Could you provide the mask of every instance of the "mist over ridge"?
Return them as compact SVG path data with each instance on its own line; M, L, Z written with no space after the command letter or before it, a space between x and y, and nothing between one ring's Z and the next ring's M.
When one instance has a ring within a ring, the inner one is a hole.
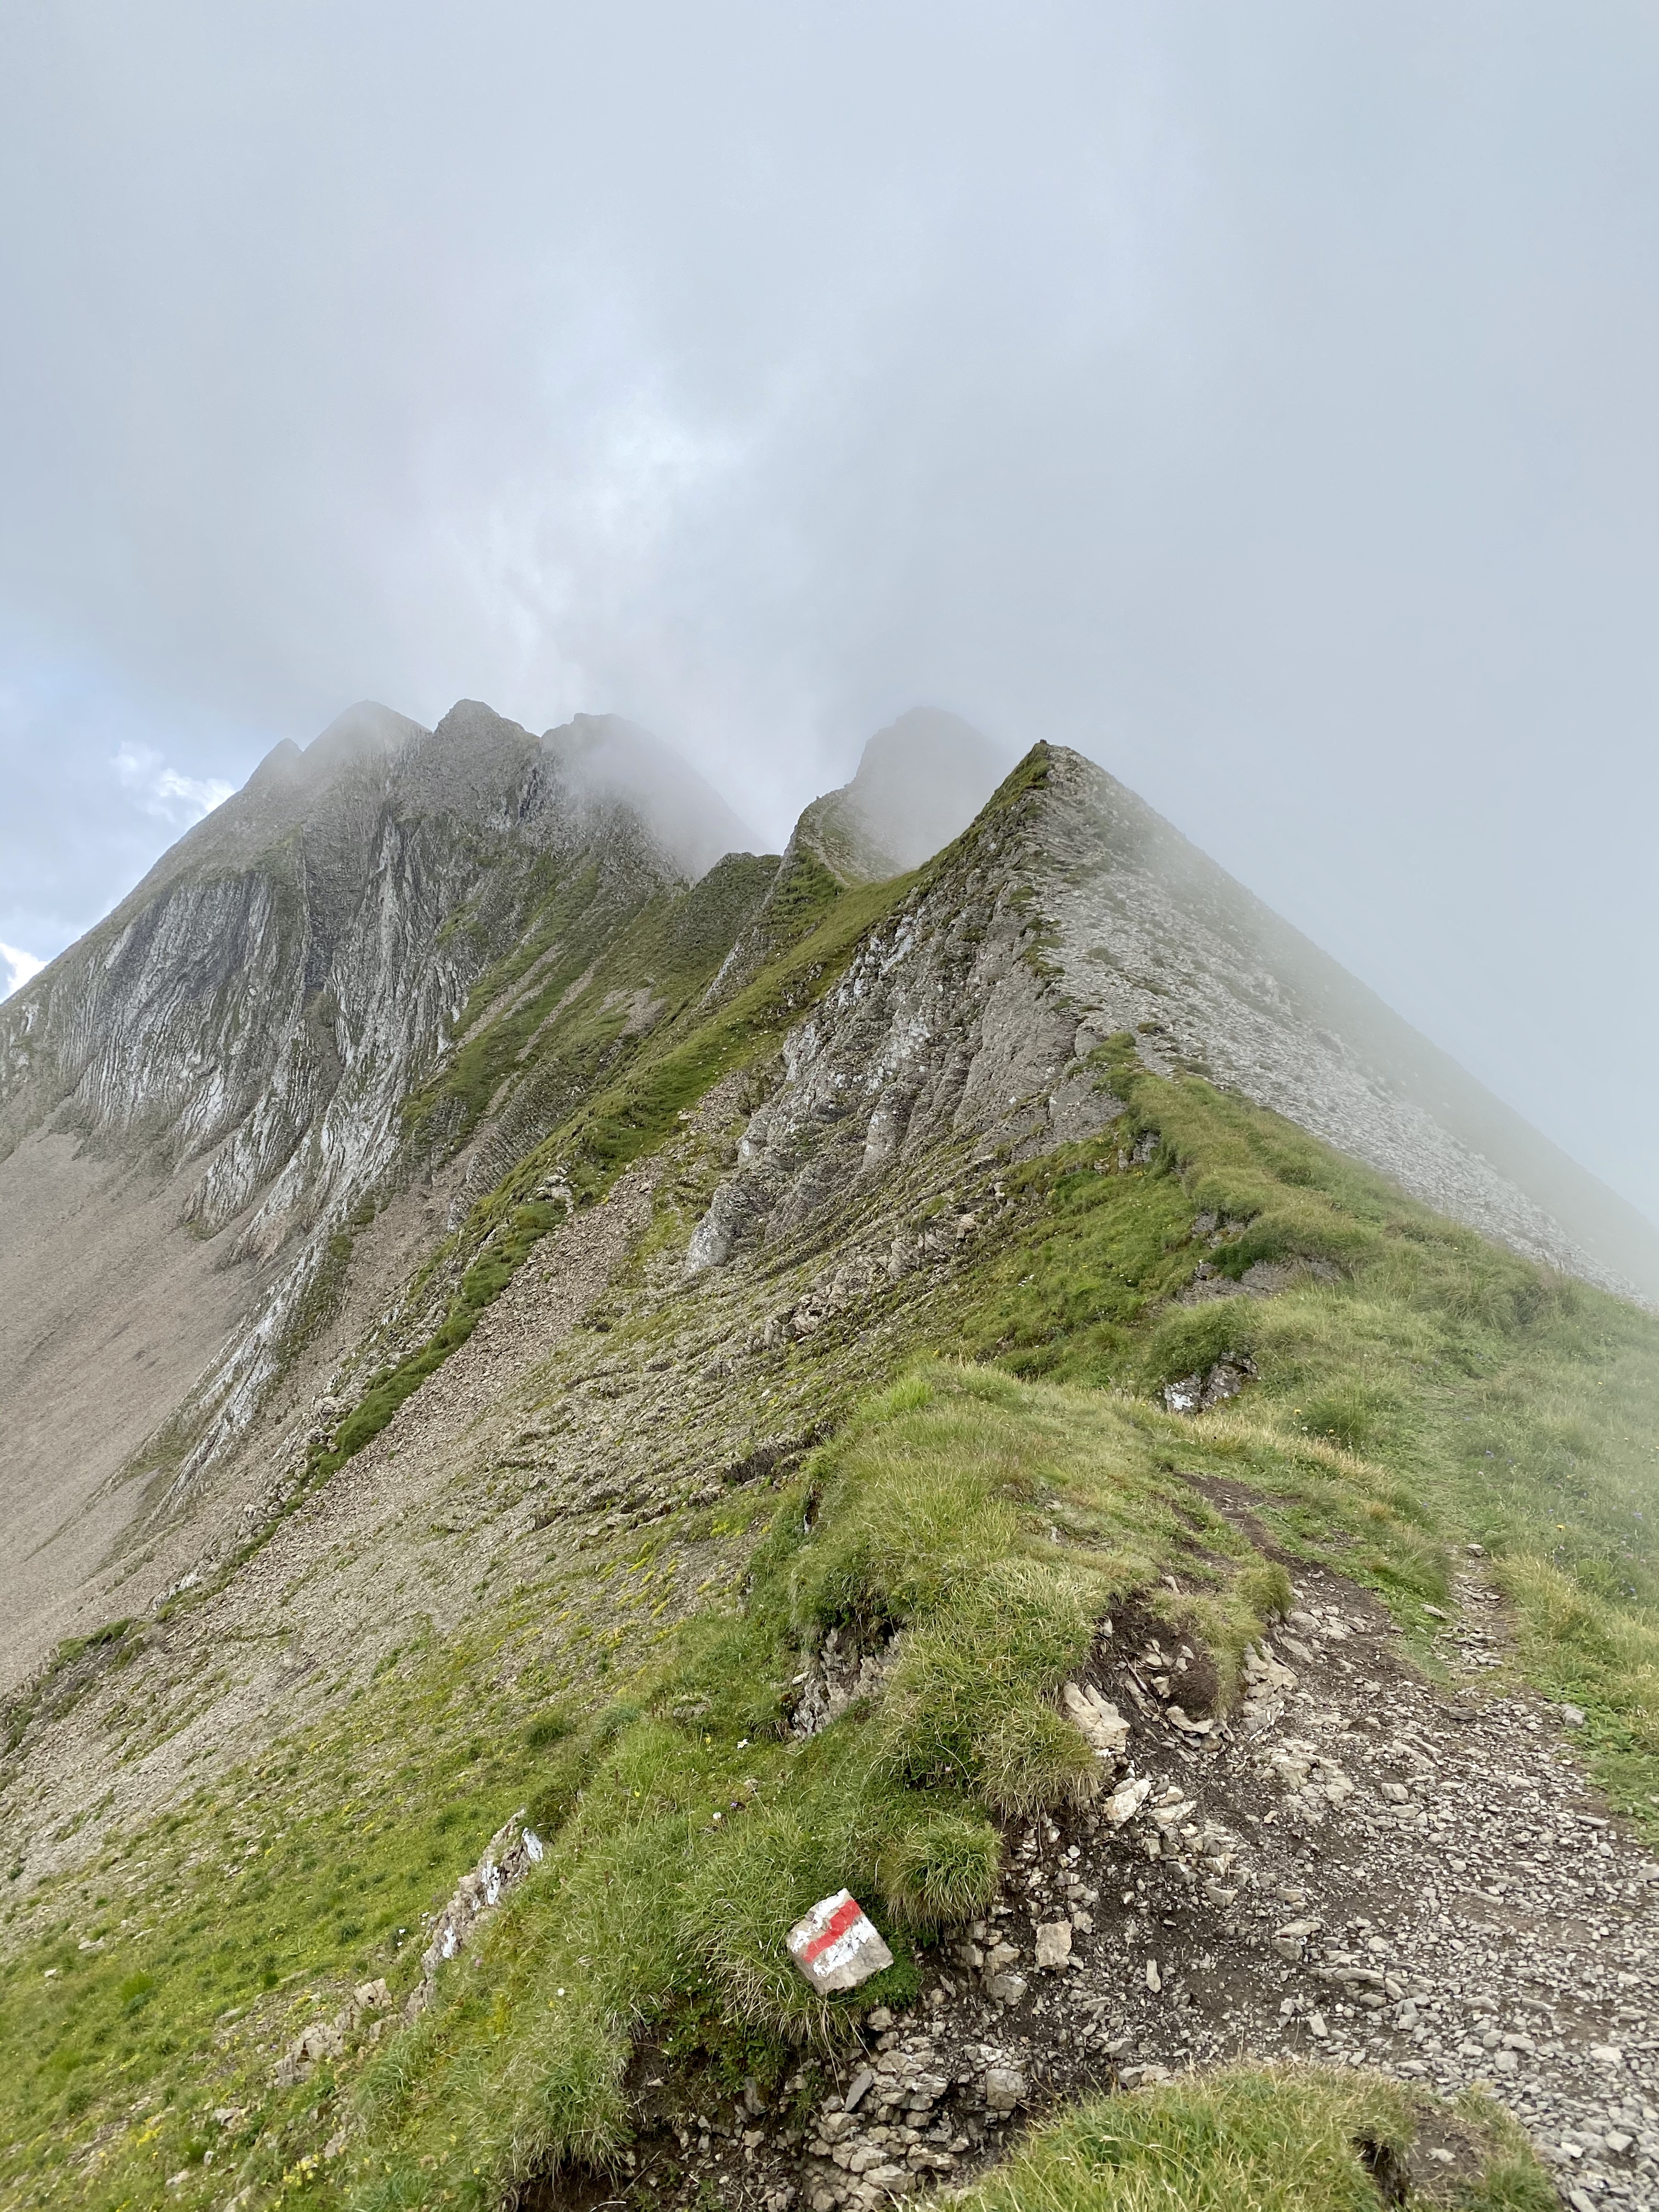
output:
M821 21L736 7L699 24L648 0L606 17L489 0L474 40L426 4L237 24L146 0L88 44L51 11L13 10L1 98L0 254L15 312L0 379L7 501L0 526L0 943L38 958L68 945L283 734L301 741L364 690L430 724L467 693L540 730L599 704L675 739L771 849L815 795L848 781L867 735L918 699L951 707L1015 752L1039 736L1097 759L1587 1164L1659 1218L1651 1027L1626 1018L1659 918L1642 827L1653 811L1655 497L1652 131L1659 50L1639 10L1568 25L1557 9L1413 6L1337 23L1301 4L1249 27L1218 9L842 10Z

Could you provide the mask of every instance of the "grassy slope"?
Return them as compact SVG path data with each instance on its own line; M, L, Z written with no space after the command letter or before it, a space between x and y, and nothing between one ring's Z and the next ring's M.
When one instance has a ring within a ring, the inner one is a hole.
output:
M1224 1659L1249 1632L1272 1581L1176 1470L1228 1474L1257 1490L1276 1535L1379 1589L1433 1664L1425 1602L1444 1598L1450 1547L1481 1540L1513 1595L1534 1678L1587 1707L1590 1751L1619 1802L1649 1814L1659 1781L1659 1638L1650 1526L1659 1335L1651 1319L1481 1244L1270 1115L1192 1080L1161 1084L1119 1055L1102 1074L1164 1145L1152 1164L1121 1170L1118 1133L1021 1170L1004 1240L917 1327L990 1365L925 1368L866 1407L782 1498L744 1493L684 1547L672 1526L482 1611L465 1638L413 1650L345 1710L38 1900L0 1997L0 2178L19 2199L112 2205L160 2201L216 2202L227 2168L320 2202L490 2203L499 2183L551 2151L603 2148L625 2124L616 2079L634 2022L653 2014L766 2070L881 1994L817 2008L781 1962L781 1934L799 1906L851 1874L891 1929L900 1963L991 1879L994 1814L1074 1788L1075 1751L1046 1702L1101 1609L1171 1565L1191 1590L1188 1617ZM275 2049L368 1972L409 1985L414 1929L513 1806L527 1801L551 1838L549 1861L493 1924L483 1975L456 1974L440 2004L365 2069L352 2057L287 2094L270 2087ZM1133 2101L1175 2132L1195 2202L1364 2205L1364 2176L1328 2157L1331 2112L1268 2085L1245 2091L1306 2169L1301 2196L1225 2194L1208 2089ZM906 1656L883 1706L794 1751L778 1738L779 1694L817 1626L847 1619L907 1623ZM986 2207L1159 2203L1158 2148L1113 2151L1143 2126L1115 2103L1109 2124L1080 2119L983 2197ZM1237 1273L1256 1258L1328 1257L1343 1272L1266 1302L1168 1303L1200 1255L1190 1226L1200 1209L1249 1223L1211 1259ZM727 1033L587 1119L583 1142L619 1164L744 1048ZM1155 1386L1225 1352L1249 1351L1261 1376L1243 1400L1192 1423L1164 1413ZM691 1624L668 1637L650 1623L701 1555L706 1587ZM344 2160L322 2169L314 2154L347 2109L360 2128ZM1517 2179L1491 2203L1533 2202Z

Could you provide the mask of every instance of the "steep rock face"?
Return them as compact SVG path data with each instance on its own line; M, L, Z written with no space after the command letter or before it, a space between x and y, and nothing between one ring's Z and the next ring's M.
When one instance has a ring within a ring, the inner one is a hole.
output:
M1077 1062L1100 1041L1035 958L1040 932L1024 886L1041 799L1030 792L991 811L963 849L866 939L833 993L786 1041L782 1082L751 1118L738 1147L738 1166L692 1237L687 1261L691 1272L725 1262L744 1237L790 1236L821 1208L873 1190L931 1147L953 1140L1033 1151L1093 1133L1121 1109Z
M13 1376L0 1480L9 1507L62 1553L69 1582L130 1512L132 1500L79 1516L159 1423L173 1431L161 1459L177 1492L248 1428L296 1330L324 1288L332 1237L373 1191L418 1167L448 1135L441 1115L411 1137L404 1102L436 1067L480 978L518 945L531 919L562 890L568 933L601 945L666 891L681 891L739 823L688 769L648 820L629 799L653 758L645 734L593 716L541 738L465 702L431 732L378 708L355 708L306 751L280 745L235 798L182 839L113 915L0 1010L0 1200L9 1221L52 1224L11 1243L0 1276L7 1294L0 1348ZM106 1411L108 1344L132 1340L147 1375ZM73 1241L72 1295L41 1298L33 1279L67 1272L46 1240ZM172 1316L153 1310L148 1290L169 1285Z

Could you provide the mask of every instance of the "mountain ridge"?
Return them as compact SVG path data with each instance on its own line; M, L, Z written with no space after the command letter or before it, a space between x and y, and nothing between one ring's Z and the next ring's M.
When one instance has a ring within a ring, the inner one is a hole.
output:
M853 784L807 808L781 861L732 858L689 878L735 818L685 770L653 818L639 798L666 750L615 718L584 717L539 738L466 701L431 732L375 706L352 708L304 753L268 755L241 793L185 836L100 926L0 1010L0 1164L30 1136L77 1224L95 1213L90 1267L126 1199L149 1227L110 1246L112 1277L127 1283L170 1206L191 1246L168 1245L171 1321L147 1332L133 1289L106 1318L155 1387L135 1389L62 1500L37 1478L20 1501L40 1545L65 1552L64 1598L137 1510L139 1528L250 1435L298 1340L336 1303L351 1217L465 1143L471 1164L451 1197L450 1232L615 1058L642 1050L671 1005L643 970L686 956L650 935L659 902L708 908L714 928L674 1021L723 1002L809 928L847 885L885 880L895 864L862 831L872 765L913 737L937 823L949 820L951 717L912 716L873 739ZM1095 1038L1133 1029L1147 1066L1207 1068L1486 1234L1627 1295L1659 1285L1659 1236L1644 1241L1640 1221L1095 764L1044 746L1013 777L1042 817L1015 854L981 830L981 870L1012 868L1033 885L1063 994ZM13 1464L52 1465L100 1292L73 1267L33 1343L52 1343L20 1395ZM1051 1087L1047 1133L1057 1139L1079 1089L1058 1045L1018 1081ZM991 771L988 748L967 749L956 819ZM908 1115L915 1072L893 1068L883 1115ZM717 1201L732 1217L762 1202L742 1172ZM569 1062L550 1043L578 1017L594 1031ZM905 1018L924 1036L934 1011L915 1002ZM727 1234L711 1216L699 1249L713 1250ZM1564 1198L1588 1241L1552 1218ZM866 1073L848 1063L835 1079L856 1088ZM246 1021L250 1000L281 1017Z
M267 2211L300 2186L345 2212L434 2201L568 2212L595 2200L855 2212L951 2175L1024 2203L1015 2116L1179 2074L1146 2109L1195 2158L1216 2098L1274 2115L1271 2169L1307 2149L1310 2103L1262 2065L1328 2045L1371 2067L1361 2105L1331 2075L1339 2206L1367 2202L1352 2140L1455 2142L1467 2177L1510 2174L1508 2206L1546 2203L1519 2137L1475 2131L1409 2086L1468 2087L1492 1994L1448 1933L1445 1852L1474 1852L1513 2008L1534 1969L1575 1994L1508 2091L1538 2141L1621 2135L1628 2107L1570 2039L1624 2034L1617 2007L1659 2000L1658 1873L1621 1826L1583 1888L1620 1923L1595 1937L1528 1856L1552 1776L1595 1827L1659 1800L1659 1565L1648 1534L1655 1327L1540 1208L1373 1064L1367 1000L1099 768L1039 745L909 874L830 865L817 804L782 856L728 854L693 882L635 808L570 795L567 750L469 707L449 730L475 751L433 760L434 733L337 748L322 820L276 836L272 869L181 871L21 1011L0 1206L26 1227L44 1408L9 1425L8 1500L40 1507L14 1576L0 1765L9 2003L0 2029L0 2183L23 2202ZM826 2003L788 1964L789 1926L842 1888L880 1923L891 1976ZM142 1395L117 1364L140 1320L160 1365L112 1472L87 1463ZM397 764L440 778L450 811L392 803ZM203 1280L243 1298L219 1340L185 1309ZM1080 1706L1124 1739L1121 1782L1069 1715ZM1382 1170L1403 1165L1480 1228L1433 1212ZM164 1105L148 1122L120 1091L124 1051ZM137 986L95 1021L76 977ZM227 982L246 946L271 1022ZM1419 1776L1457 1774L1455 1819Z

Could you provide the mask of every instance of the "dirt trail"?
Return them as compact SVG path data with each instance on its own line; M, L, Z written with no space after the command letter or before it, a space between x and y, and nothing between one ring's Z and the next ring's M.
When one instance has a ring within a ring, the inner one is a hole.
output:
M1142 1808L1118 1830L1096 1810L1009 1832L1002 1890L990 1915L927 1965L915 2011L896 2022L872 2014L865 2044L842 2059L837 2088L811 2111L768 2111L754 2089L739 2102L644 2049L632 2080L641 2126L632 2173L594 2194L575 2179L526 2201L545 2209L620 2200L648 2179L659 2201L691 2203L710 2184L724 2204L833 2212L973 2175L1024 2122L1092 2088L1144 2084L1237 2056L1307 2058L1382 2069L1447 2095L1482 2083L1522 2121L1573 2209L1659 2203L1659 1866L1595 1801L1553 1708L1528 1693L1486 1696L1503 1646L1499 1606L1472 1564L1447 1640L1470 1677L1470 1700L1447 1697L1415 1673L1377 1601L1328 1571L1297 1567L1295 1611L1255 1659L1243 1709L1205 1735L1169 1717L1204 1662L1127 1614L1100 1642L1092 1677L1131 1718L1130 1771L1151 1784ZM1470 2154L1455 2125L1419 2143L1416 2179L1429 2186L1456 2178Z

